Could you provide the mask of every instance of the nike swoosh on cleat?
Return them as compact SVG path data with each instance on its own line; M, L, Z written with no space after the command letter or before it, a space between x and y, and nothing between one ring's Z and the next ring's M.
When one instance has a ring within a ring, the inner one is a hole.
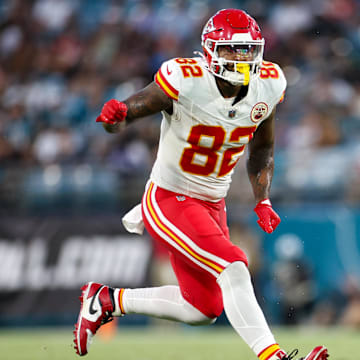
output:
M99 288L94 295L91 300L89 307L89 312L92 316L94 314L99 310L94 309L93 307L95 299L97 298L100 292L104 287L105 286L103 286ZM99 299L100 305L101 303Z

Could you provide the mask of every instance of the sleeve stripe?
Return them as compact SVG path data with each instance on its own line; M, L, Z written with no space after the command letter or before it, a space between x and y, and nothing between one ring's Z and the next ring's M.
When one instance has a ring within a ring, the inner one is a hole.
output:
M165 93L168 96L173 99L177 101L179 92L173 87L170 84L166 79L162 73L160 68L155 77L155 81Z
M280 99L278 103L282 103L284 99L285 95L285 90L284 90Z

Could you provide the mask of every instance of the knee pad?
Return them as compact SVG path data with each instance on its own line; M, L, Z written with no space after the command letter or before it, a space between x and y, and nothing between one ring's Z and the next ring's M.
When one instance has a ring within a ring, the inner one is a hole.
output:
M251 284L251 277L248 269L245 263L241 261L236 261L227 266L221 273L218 278L217 281L221 288L227 285L234 286L240 284L243 286L247 284Z

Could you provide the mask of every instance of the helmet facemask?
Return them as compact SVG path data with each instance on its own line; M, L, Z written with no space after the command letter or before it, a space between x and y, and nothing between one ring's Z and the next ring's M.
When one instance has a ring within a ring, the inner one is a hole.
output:
M263 60L264 43L264 39L258 40L218 40L206 39L203 44L203 47L207 56L211 59L209 63L209 71L215 75L229 82L233 85L248 85L250 81L259 75L261 64ZM225 54L230 55L226 58L219 55L219 49L223 56ZM228 60L230 56L232 59L236 58L236 60Z

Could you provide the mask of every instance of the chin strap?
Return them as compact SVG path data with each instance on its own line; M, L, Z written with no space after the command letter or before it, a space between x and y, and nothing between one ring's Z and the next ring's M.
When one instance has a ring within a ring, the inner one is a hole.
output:
M228 70L224 67L221 75L228 81L233 85L241 85L239 84L246 86L249 84L250 80L250 64L238 63L236 65L236 71L230 71Z
M246 86L249 84L249 78L246 77L246 74L239 73L237 72L229 71L225 69L224 70L222 73L222 76L218 76L223 79L227 81L231 84L235 86L243 85Z
M230 71L229 71L226 69L224 69L222 73L222 76L219 76L230 83L235 86L238 85L243 85L244 83L244 75L236 72Z

